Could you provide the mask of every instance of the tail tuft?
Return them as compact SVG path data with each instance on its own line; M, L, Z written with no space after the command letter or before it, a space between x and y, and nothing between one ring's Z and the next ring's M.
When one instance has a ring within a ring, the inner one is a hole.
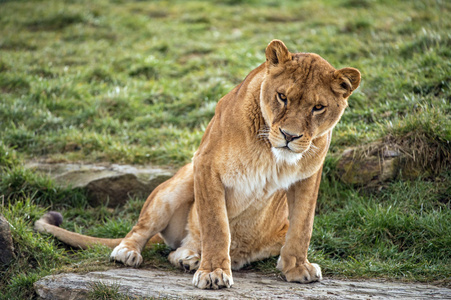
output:
M120 238L117 239L99 238L92 237L75 233L59 227L63 223L63 217L59 212L51 211L45 214L39 219L34 223L34 228L37 232L44 233L48 233L52 235L61 241L73 247L78 248L86 249L92 245L99 244L107 246L113 249L121 243L122 239Z
M41 221L42 220L47 223L58 227L62 224L63 220L63 216L58 212L54 211L50 211L41 217Z

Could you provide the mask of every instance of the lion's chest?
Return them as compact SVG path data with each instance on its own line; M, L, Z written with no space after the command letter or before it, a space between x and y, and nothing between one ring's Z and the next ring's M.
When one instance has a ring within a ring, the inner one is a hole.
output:
M268 165L266 164L258 166L253 166L229 168L227 173L222 176L222 180L225 186L225 194L229 218L234 218L251 206L255 209L263 209L268 203L268 201L275 192L282 189L287 190L292 184L306 177L296 166L289 166L285 168L275 165Z

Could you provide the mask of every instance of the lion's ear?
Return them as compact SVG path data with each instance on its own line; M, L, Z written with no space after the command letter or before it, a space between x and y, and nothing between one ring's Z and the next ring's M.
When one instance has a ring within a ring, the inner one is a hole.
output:
M277 66L286 62L292 59L292 56L283 42L279 40L274 40L269 43L269 44L266 49L266 57L267 65L268 67L273 66Z
M345 98L349 96L359 85L361 80L361 74L358 69L352 68L342 68L344 69L337 70L334 72L334 76L339 84L341 89L345 90L344 96Z

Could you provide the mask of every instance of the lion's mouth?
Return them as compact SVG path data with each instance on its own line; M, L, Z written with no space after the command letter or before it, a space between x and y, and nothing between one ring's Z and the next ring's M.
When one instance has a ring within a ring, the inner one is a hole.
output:
M302 154L310 149L306 148L302 148L304 147L298 148L294 148L290 147L289 143L285 144L287 145L281 146L277 146L279 147L273 146L273 148L278 150L282 152L280 153L301 154Z
M290 148L288 144L287 145L279 147L275 147L275 148L280 149L287 151L294 152L293 149Z

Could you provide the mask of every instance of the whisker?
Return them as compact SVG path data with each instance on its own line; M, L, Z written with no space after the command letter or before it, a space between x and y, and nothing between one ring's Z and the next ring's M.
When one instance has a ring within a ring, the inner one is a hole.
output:
M312 147L310 147L305 153L306 156L312 159L316 158L315 157L318 153L319 148L315 146L313 144L310 146L314 146Z
M310 149L318 150L320 148L318 147L312 143L310 146Z
M265 126L258 130L257 135L257 139L260 141L268 141L269 137L270 129L268 126Z
M314 152L316 155L320 149L318 148L320 147L318 147L313 144L311 144L309 150L310 151Z
M317 152L315 150L311 149L310 149L306 152L310 152L308 153L312 155L312 156L317 155Z

